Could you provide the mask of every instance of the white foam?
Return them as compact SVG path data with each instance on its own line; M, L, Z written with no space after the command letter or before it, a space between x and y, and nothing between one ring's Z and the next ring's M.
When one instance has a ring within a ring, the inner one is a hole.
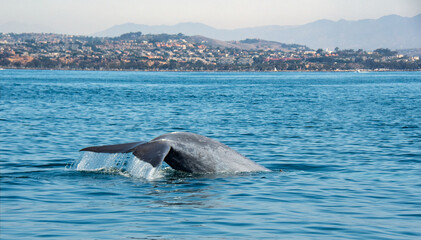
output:
M131 177L142 178L150 180L161 177L160 166L158 166L155 168L150 164L140 160L135 156L131 153L103 153L87 152L83 152L78 160L77 160L72 164L71 168L80 171L96 171L117 173L121 175Z

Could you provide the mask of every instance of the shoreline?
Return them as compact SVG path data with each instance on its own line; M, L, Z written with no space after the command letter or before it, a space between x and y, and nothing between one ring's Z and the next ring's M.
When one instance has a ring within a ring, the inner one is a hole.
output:
M252 73L277 73L275 72L284 73L295 73L293 72L302 73L316 73L327 72L325 73L332 72L330 73L339 72L353 72L358 73L381 72L421 72L421 69L367 69L337 70L285 70L269 71L247 70L173 70L153 69L149 70L135 69L78 69L56 68L52 69L44 68L9 68L11 67L6 68L0 67L0 70L32 70L55 71L81 71L92 72L96 71L101 72L108 72L106 71L113 72L178 72L183 73L194 72L225 73L236 73L236 72L240 73L244 72L245 73L249 72Z

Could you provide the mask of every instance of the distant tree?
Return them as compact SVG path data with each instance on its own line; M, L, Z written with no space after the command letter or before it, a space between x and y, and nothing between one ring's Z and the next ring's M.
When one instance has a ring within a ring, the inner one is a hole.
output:
M339 51L342 53L340 54L347 55L354 55L355 53L356 52L352 49L346 49Z
M0 56L0 66L8 66L11 62L7 59Z
M239 43L243 43L250 44L257 43L261 40L257 39L250 39L248 38L244 40L239 41L241 42Z
M374 50L374 52L380 55L385 56L392 56L397 54L397 52L395 51L391 51L390 49L386 48L381 48Z
M131 33L126 33L121 35L118 37L117 38L117 39L122 40L136 39L142 36L142 32L129 32Z
M253 60L254 64L258 65L256 64L262 64L264 62L265 58L264 56L257 56L259 57L254 57Z

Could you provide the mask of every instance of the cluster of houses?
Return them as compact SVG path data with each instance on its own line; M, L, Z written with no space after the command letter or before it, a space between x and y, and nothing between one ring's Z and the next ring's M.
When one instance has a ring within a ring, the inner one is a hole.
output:
M232 44L217 44L204 40L198 41L183 35L140 35L133 37L104 38L55 34L4 34L0 35L0 67L7 68L75 69L146 70L234 70L269 71L274 69L285 70L335 70L370 69L374 67L390 68L392 63L405 69L419 68L419 57L408 57L386 49L382 49L371 52L360 50L312 50L305 47L291 48L284 48L238 47Z

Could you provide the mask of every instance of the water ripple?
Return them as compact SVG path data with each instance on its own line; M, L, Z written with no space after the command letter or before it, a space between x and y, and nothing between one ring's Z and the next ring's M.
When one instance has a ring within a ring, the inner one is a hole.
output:
M42 71L0 70L0 207L0 239L7 239L232 239L417 239L421 238L420 219L421 121L421 76L419 72L351 73L173 73ZM175 171L165 166L160 169L147 168L128 155L101 156L80 154L78 150L87 146L124 142L146 141L170 131L191 131L214 138L273 171L266 173L187 174Z

